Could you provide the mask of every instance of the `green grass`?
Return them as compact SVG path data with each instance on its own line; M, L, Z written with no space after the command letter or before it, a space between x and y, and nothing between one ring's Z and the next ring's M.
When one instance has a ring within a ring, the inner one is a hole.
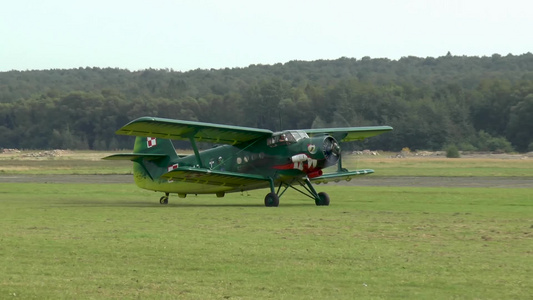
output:
M436 299L528 299L533 294L532 271L533 206L530 189L349 187L345 186L318 186L331 195L332 202L330 207L316 207L313 202L292 191L283 196L279 208L264 208L263 203L264 189L243 195L232 193L221 199L211 196L171 197L169 206L158 205L159 194L138 189L132 184L0 184L0 299L166 299L397 299L401 298Z
M349 169L374 169L376 173L373 176L431 176L490 177L533 177L533 159L503 159L481 158L392 158L347 156L343 161L343 165Z
M111 161L97 160L71 159L64 159L44 158L46 159L30 160L0 160L0 174L30 174L34 175L43 174L56 174L60 175L71 174L81 174L85 175L94 174L132 174L132 163L129 161Z

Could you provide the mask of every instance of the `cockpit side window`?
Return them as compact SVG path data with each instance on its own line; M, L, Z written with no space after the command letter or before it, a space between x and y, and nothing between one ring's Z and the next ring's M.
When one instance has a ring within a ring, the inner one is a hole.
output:
M271 147L276 147L280 145L287 145L295 143L300 140L304 138L308 138L308 136L305 132L301 131L283 131L285 132L276 133L271 137L267 139L267 145Z
M303 131L292 131L291 133L293 136L296 142L297 141L298 141L304 138L309 138L309 136Z

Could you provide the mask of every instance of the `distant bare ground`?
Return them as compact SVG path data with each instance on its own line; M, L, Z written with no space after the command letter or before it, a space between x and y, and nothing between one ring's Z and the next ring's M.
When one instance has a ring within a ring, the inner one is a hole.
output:
M521 177L402 177L382 177L370 175L353 179L350 182L342 181L338 183L330 183L329 185L371 186L378 186L433 187L482 187L505 188L533 188L533 179ZM100 184L129 183L134 184L133 175L0 175L0 183L89 183Z

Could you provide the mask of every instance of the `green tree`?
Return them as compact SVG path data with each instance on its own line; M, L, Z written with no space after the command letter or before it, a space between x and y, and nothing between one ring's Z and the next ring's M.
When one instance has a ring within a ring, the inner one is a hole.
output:
M507 135L515 147L520 151L528 151L529 144L533 142L533 94L528 94L524 99L510 109L510 116L507 128Z
M445 148L446 156L448 158L460 158L460 156L459 149L454 145L450 145Z
M280 123L282 111L280 105L279 105L282 100L290 97L290 90L288 85L277 77L269 80L260 82L260 83L248 89L243 98L244 104L243 106L244 112L248 117L250 127L251 126L275 130L280 130Z

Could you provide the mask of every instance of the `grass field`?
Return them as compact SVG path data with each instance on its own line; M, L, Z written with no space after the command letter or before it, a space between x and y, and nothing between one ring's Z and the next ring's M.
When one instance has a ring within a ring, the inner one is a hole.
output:
M72 298L108 298L259 299L389 299L393 298L528 299L533 293L531 274L532 270L533 212L530 189L455 189L421 188L323 187L332 197L331 207L318 207L295 193L286 194L280 208L264 208L262 202L264 191L254 191L247 195L231 194L221 200L212 196L190 197L186 199L171 198L171 204L164 206L157 204L158 194L137 189L134 185L109 184L0 184L0 226L0 298L45 299Z
M456 176L468 177L471 176L480 177L492 176L501 177L533 177L533 159L509 159L478 157L479 158L462 158L456 159L444 158L416 158L418 157L404 158L374 157L362 157L352 155L344 159L344 164L350 169L373 169L376 171L375 176Z
M405 299L530 299L533 292L533 193L532 189L476 188L364 187L322 185L317 188L329 193L332 200L330 207L316 207L312 201L291 190L284 195L279 208L265 208L262 201L266 191L261 190L243 194L230 194L220 199L213 196L189 196L184 200L172 195L168 206L158 205L160 194L138 189L134 184L74 184L2 183L0 178L0 299ZM427 176L435 168L446 174L464 174L471 166L487 176L531 176L531 161L526 160L507 171L501 171L509 166L508 161L470 161L463 159L448 161L416 160L411 170L405 167L411 160L396 162L373 158L357 160L357 166L393 174L408 172L410 176ZM101 152L58 159L0 159L0 172L21 174L74 174L83 168L87 174L112 174L118 166L100 165ZM462 166L454 161L463 161L463 171L449 171Z

